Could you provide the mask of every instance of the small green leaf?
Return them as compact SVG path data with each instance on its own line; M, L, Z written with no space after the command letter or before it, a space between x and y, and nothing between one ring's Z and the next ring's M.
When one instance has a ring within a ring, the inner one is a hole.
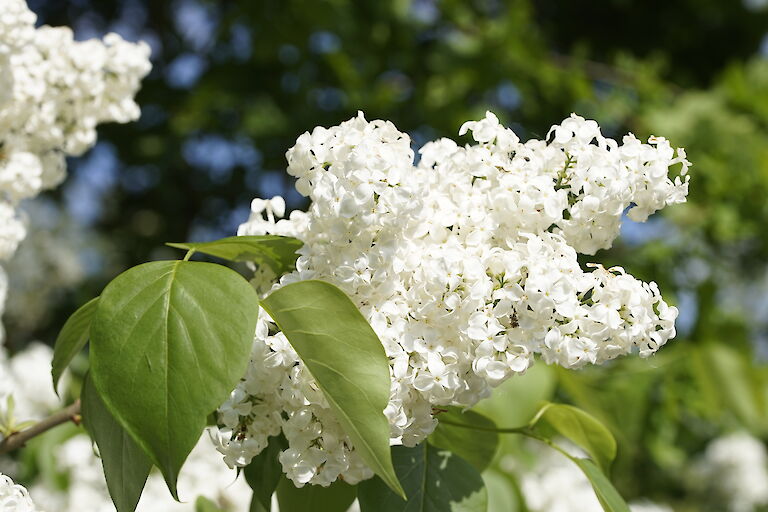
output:
M399 478L408 496L407 501L396 495L378 478L365 481L358 486L358 498L362 512L486 512L488 503L485 485L479 472L470 464L451 452L438 449L425 441L418 446L411 448L396 446L392 448L394 464Z
M489 431L496 428L495 423L489 418L471 410L463 412L458 407L452 407L436 416L439 421L437 428L429 438L429 442L435 446L455 453L474 466L477 470L482 472L489 466L493 459L499 443L499 436L497 432ZM469 426L481 427L477 430L454 426L446 422L458 423Z
M65 323L55 342L52 364L52 371L53 387L57 392L57 386L61 376L72 360L83 348L88 341L91 323L93 315L97 307L99 298L96 297L85 304L72 314Z
M262 301L262 305L283 332L316 381L356 450L371 469L399 495L403 493L392 465L389 440L390 426L383 412L389 401L390 383L389 363L383 347L376 334L351 300L337 287L322 281L308 280L290 284L278 289Z
M93 385L111 413L137 442L163 474L173 496L177 498L176 483L181 466L199 439L209 413L224 401L246 371L253 339L258 311L258 299L255 291L239 274L223 266L208 263L175 261L160 261L141 265L124 272L109 284L102 294L92 323L90 360Z
M211 242L193 243L167 243L168 246L185 250L193 250L231 261L241 261L254 262L262 265L266 264L279 276L295 269L295 263L298 256L295 252L302 247L303 243L295 238L273 235L263 235L261 236L242 236L230 237Z
M151 462L147 456L109 412L93 386L90 376L86 373L81 394L81 403L83 422L86 429L99 448L108 489L111 497L118 512L133 512L136 508L152 466Z
M203 496L199 496L195 503L195 512L225 512L220 507L210 500Z
M307 511L338 512L346 512L355 499L357 488L339 480L326 487L315 485L306 485L301 488L296 488L292 481L282 477L277 488L277 497L280 510L284 512L303 512Z
M281 464L279 462L278 457L281 451L287 448L287 443L284 437L282 435L269 438L269 444L261 453L252 459L251 463L246 466L243 470L245 478L249 485L253 490L253 500L258 502L264 509L269 510L271 505L271 499L283 473Z
M610 431L601 423L592 416L580 409L570 405L549 403L544 405L531 423L531 426L535 432L542 433L541 422L545 423L554 429L556 433L570 440L586 451L604 473L609 475L610 467L616 455L616 442Z
M567 455L583 472L589 480L605 512L630 512L629 507L607 477L591 459L579 458Z

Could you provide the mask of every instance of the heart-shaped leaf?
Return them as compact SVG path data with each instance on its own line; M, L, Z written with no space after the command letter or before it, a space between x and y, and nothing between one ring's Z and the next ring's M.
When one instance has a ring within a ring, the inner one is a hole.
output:
M57 390L57 386L61 376L72 360L83 348L89 339L89 335L92 318L97 306L99 298L97 297L89 301L72 314L65 323L55 342L52 364L52 377L54 390Z
M392 465L389 438L390 424L383 412L389 401L390 385L389 363L383 347L376 334L351 300L338 288L328 283L315 280L308 280L290 284L278 289L262 301L262 305L282 331L302 360L320 388L356 450L371 469L398 494L403 493Z
M207 263L179 261L163 261L143 264L126 271L110 283L101 295L91 328L91 377L97 391L111 413L138 443L163 474L172 494L177 498L176 483L181 466L199 438L209 413L224 401L245 372L253 340L258 310L258 298L252 287L237 273L223 266Z

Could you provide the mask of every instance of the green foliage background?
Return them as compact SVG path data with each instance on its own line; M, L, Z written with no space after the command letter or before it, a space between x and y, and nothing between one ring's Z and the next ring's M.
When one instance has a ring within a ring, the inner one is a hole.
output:
M138 98L144 113L139 123L101 127L100 144L91 155L71 161L68 183L28 206L34 229L56 243L32 235L9 269L12 285L6 322L9 350L16 351L35 338L52 343L67 316L125 268L150 260L176 257L163 243L176 240L206 241L231 234L246 217L252 197L285 193L290 207L304 207L284 170L284 154L299 134L315 126L336 124L363 109L368 118L386 118L411 135L417 145L439 136L455 137L460 124L491 109L523 137L540 136L572 111L597 120L609 136L659 134L686 148L693 165L689 203L670 208L645 226L629 225L614 249L591 258L607 264L620 264L639 278L657 281L668 299L682 309L679 338L650 360L625 359L612 365L575 372L541 368L506 385L490 403L479 406L502 426L520 426L533 414L536 399L554 399L579 405L607 424L620 444L612 478L625 497L643 496L673 504L677 510L718 510L716 501L689 491L684 469L714 436L740 428L768 438L768 375L762 362L768 348L768 72L768 8L757 2L721 2L716 0L569 2L478 0L313 1L305 0L157 1L143 0L29 1L44 23L72 25L80 36L97 35L111 29L153 42L154 68ZM521 443L505 438L502 451L520 455ZM26 252L35 251L36 271L24 270ZM78 267L76 276L62 260Z

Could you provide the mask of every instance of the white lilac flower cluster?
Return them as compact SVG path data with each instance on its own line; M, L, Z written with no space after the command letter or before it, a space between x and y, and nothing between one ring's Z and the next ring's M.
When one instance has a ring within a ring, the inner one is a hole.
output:
M4 512L37 512L40 510L35 506L26 489L22 486L14 483L12 479L7 476L0 473L0 509Z
M140 86L140 81L150 71L149 48L145 43L128 43L115 34L109 34L102 40L74 41L72 31L65 27L35 27L36 17L29 9L24 0L0 0L0 261L9 259L26 234L25 225L17 210L19 203L59 184L65 178L65 156L78 156L95 144L97 124L108 122L128 122L139 117L139 108L133 99ZM0 267L0 291L7 279Z
M692 470L695 481L694 485L699 492L707 494L707 499L723 504L723 510L730 512L751 512L768 504L768 453L763 443L747 433L738 432L714 439L707 447L704 454Z
M254 284L262 291L304 279L320 279L336 284L352 298L382 341L391 364L391 396L385 413L390 422L392 442L412 447L434 430L433 406L472 406L507 378L526 371L538 353L545 362L572 368L601 363L636 350L642 357L651 355L675 334L676 308L666 305L655 283L642 283L619 268L595 266L586 273L577 262L577 253L589 254L609 246L618 234L623 213L638 221L666 205L686 200L689 164L682 149L674 150L665 139L652 137L646 144L628 134L620 144L602 136L596 123L573 115L550 130L547 140L521 141L490 112L484 120L464 124L461 134L471 129L475 144L461 146L447 138L425 144L415 165L410 138L388 121L366 121L362 114L336 127L304 133L287 153L289 174L297 178L296 189L312 201L307 213L294 211L284 220L285 204L281 198L253 201L251 219L240 227L239 235L274 234L294 236L304 242L295 272L282 277L277 285L267 269L258 271ZM307 483L327 485L340 477L351 484L371 476L331 413L324 398L283 334L261 313L249 370L220 411L221 432L217 443L228 464L243 466L265 447L268 437L283 432L290 446L279 456L285 473L299 486Z

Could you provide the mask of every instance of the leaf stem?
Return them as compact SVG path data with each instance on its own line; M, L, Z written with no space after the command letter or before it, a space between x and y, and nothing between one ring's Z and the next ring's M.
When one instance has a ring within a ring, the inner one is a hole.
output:
M529 424L521 427L503 428L488 427L461 423L448 420L440 420L440 423L466 429L501 433L504 434L519 434L539 441L546 444L572 460L573 456L556 444L550 439L535 432L532 427L541 415L537 415Z
M26 442L39 435L57 426L65 423L69 421L79 424L80 420L80 400L78 399L74 403L44 419L32 426L24 430L12 434L5 438L0 444L0 454L11 452L23 446Z
M191 257L196 251L195 249L189 249L183 259L183 261L189 261L189 260Z
M530 424L525 426L508 428L499 428L465 424L448 420L440 420L440 423L457 427L475 430L501 433L504 434L519 434L542 442L562 452L562 450L549 439L535 432Z

